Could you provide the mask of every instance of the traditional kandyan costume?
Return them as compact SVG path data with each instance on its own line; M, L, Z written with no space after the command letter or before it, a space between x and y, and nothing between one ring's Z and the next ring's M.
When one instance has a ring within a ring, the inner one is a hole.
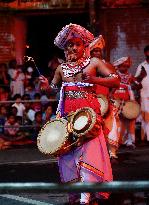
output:
M59 157L59 170L62 182L107 182L112 181L112 173L111 166L108 153L104 136L100 125L97 134L97 136L86 142L82 145L63 155ZM61 90L60 99L58 108L58 112L61 112L61 117L66 116L70 113L75 111L80 108L88 107L92 108L95 112L99 121L101 121L100 106L95 93L94 85L87 83L78 82L76 83L63 83ZM82 39L87 47L93 39L93 35L89 31L82 27L78 25L74 24L69 24L62 29L59 33L54 42L59 48L64 49L65 44L69 39L77 37ZM64 77L75 77L75 74L82 72L90 62L90 58L83 57L80 62L80 64L75 65L66 62L61 65L63 71ZM81 193L80 203L89 203L90 197L90 193ZM107 198L109 194L107 193L99 193L97 197Z
M118 75L119 73L120 80L120 84L119 88L113 90L115 91L112 94L112 98L117 101L117 100L121 102L120 103L119 109L121 109L124 103L130 100L135 100L134 94L132 89L131 86L132 82L134 81L134 77L130 74L127 72L128 73L123 73L117 70ZM121 116L118 116L120 117L116 119L119 120L120 128L120 143L124 144L127 146L133 146L134 148L135 138L135 119L131 120L125 118ZM113 65L116 67L120 66L122 64L126 61L127 61L129 57L122 57L114 62ZM118 111L120 114L120 110Z
M107 143L108 141L108 148L110 156L110 158L117 158L117 152L119 144L119 140L120 136L119 128L118 111L116 107L112 101L111 103L109 88L108 88L104 86L97 85L96 88L96 92L97 96L104 95L105 98L107 98L109 106L108 110L103 117L104 122L104 126L103 128L105 132ZM105 47L105 42L101 34L100 36L93 41L90 45L90 51L92 51L97 48L101 50ZM104 61L106 60L102 59L103 62L106 62Z

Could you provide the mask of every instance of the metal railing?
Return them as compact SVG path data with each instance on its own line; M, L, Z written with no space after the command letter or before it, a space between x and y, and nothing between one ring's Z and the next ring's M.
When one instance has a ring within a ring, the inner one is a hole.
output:
M57 102L57 99L53 98L55 99L38 100L22 100L19 102L24 103L28 103L41 102L41 103L45 102L49 103L47 102ZM0 101L0 105L3 104L8 103L6 104L12 103L10 104L15 103L17 102L13 100L8 100L6 101Z
M39 192L37 193L56 192L66 193L73 192L79 192L77 193L84 192L92 192L90 193L99 192L109 192L113 193L128 192L148 192L149 190L149 181L112 181L114 182L96 183L71 183L73 184L68 183L64 184L52 183L41 183L43 182L36 183L32 183L28 182L24 183L0 183L0 193L2 194L10 192L10 193L19 192L30 192L34 193Z

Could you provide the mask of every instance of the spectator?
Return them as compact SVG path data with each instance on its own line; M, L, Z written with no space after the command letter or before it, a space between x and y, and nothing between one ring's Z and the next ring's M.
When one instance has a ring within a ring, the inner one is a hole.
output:
M5 141L4 132L4 126L7 119L7 111L6 107L2 105L0 108L0 150L2 150L10 148L11 142L8 142L6 139Z
M141 119L142 117L141 124L141 138L143 141L146 137L148 142L149 142L149 45L147 45L144 49L145 61L142 62L138 67L135 75L137 78L142 84L142 88L140 93L141 99Z
M9 69L8 73L11 73L11 69L15 69L17 65L17 63L16 59L13 59L9 61L8 68Z
M33 82L33 74L32 76L33 72L33 68L32 67L28 67L25 73L25 79L24 84L26 88L31 82Z
M10 142L12 139L13 141L17 139L19 130L19 125L17 121L16 120L15 116L14 116L11 114L10 114L7 119L4 126L4 133L8 140L9 138Z
M37 93L41 93L40 86L40 82L38 78L36 77L34 78L35 92Z
M55 113L53 112L53 108L52 105L48 105L47 110L46 108L44 115L43 113L43 118L44 122L51 121L49 120L55 119L56 116L52 113Z
M21 126L22 124L22 117L18 116L16 116L16 107L12 107L12 110L11 108L9 115L8 113L7 119L4 125L4 134L3 139L6 140L7 140L6 143L7 145L7 141L11 142L11 145L16 143L21 140L26 136L23 129L21 130L20 124Z
M0 101L8 101L9 99L9 93L6 87L0 87Z
M7 110L5 106L3 104L0 108L0 134L3 134L4 132L4 127L3 127L5 123L7 118L6 119L7 114Z
M36 93L34 84L33 83L29 83L27 87L25 89L25 94L28 94L29 95L31 100L35 99L34 98L35 93Z
M26 102L25 104L25 108L24 117L25 124L31 124L35 119L35 114L36 112L32 109L31 104L30 102Z
M15 94L20 94L22 96L24 93L24 84L25 76L22 70L23 70L23 69L22 65L14 65L14 68L9 69L9 73L11 80L10 86L11 92L12 97L14 97Z
M25 109L25 107L23 103L21 103L21 95L19 94L17 94L14 96L15 102L12 106L12 107L16 107L17 109L17 116L19 116L23 118L23 113Z
M22 100L25 101L31 100L31 99L29 94L25 94L22 96Z
M49 99L46 92L44 91L42 91L42 95L40 99L41 99L41 104L44 106L48 104Z
M39 93L35 93L34 98L35 101L38 101L36 102L33 102L32 107L35 112L41 111L42 108L40 100L41 100L41 95Z
M10 109L10 113L14 115L15 116L17 116L18 110L16 107L11 107Z
M41 129L43 123L42 118L42 112L38 111L40 112L36 112L35 117L35 121L34 119L33 126L34 126L33 131L32 140L35 141L37 140L37 135L38 137L39 132Z
M22 122L22 117L20 116L16 116L16 122L20 125L24 124Z

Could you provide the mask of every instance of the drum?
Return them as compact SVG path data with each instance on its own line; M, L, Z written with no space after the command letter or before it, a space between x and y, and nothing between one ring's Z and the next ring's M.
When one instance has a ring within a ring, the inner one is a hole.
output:
M71 119L70 124L72 128L73 132L74 135L77 136L80 141L84 140L84 139L97 137L101 127L101 118L97 116L93 109L88 107L83 107L85 108L78 109L74 114ZM80 137L85 136L82 138Z
M62 118L54 120L48 122L43 126L38 135L37 142L38 149L43 153L45 154L58 155L64 154L64 153L69 151L70 150L68 138L69 137L69 133L67 128L68 126L68 121Z
M132 119L136 119L140 113L140 107L139 103L135 102L137 101L130 100L128 101L126 101L125 104L124 104L121 112L124 117L131 120Z
M109 107L109 103L107 97L101 94L97 95L98 100L100 104L100 106L101 116L104 116L107 112Z

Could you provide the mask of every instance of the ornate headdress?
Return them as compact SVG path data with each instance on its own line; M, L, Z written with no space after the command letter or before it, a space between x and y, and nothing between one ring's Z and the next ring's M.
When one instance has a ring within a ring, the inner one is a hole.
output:
M89 48L90 46L90 51L91 51L96 48L98 48L103 49L105 46L105 42L102 35L98 35L100 36L96 38L90 43Z
M64 27L62 29L58 34L54 41L54 44L60 48L60 49L64 49L67 41L72 38L81 38L84 43L86 47L90 45L89 44L93 41L94 37L94 35L86 29L83 27L79 25L70 23L71 24L67 25Z
M114 66L118 66L122 64L129 59L128 55L127 57L121 57L121 58L117 60L112 63L113 65Z

